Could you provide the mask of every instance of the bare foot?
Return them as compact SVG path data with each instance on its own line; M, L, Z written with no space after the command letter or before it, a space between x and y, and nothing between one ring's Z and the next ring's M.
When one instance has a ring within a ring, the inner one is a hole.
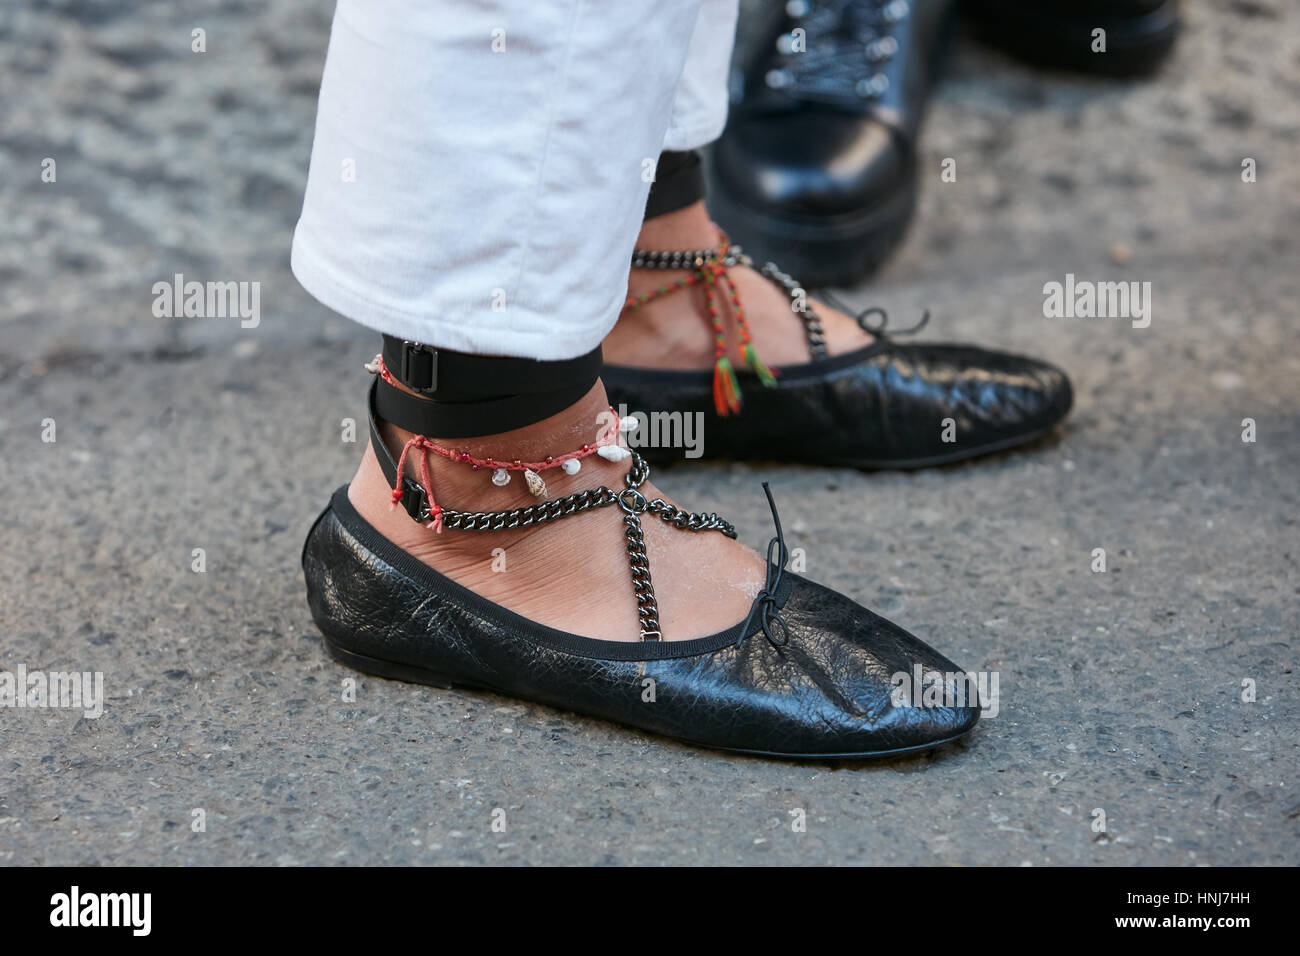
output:
M491 532L445 530L438 534L413 521L402 508L391 508L390 489L369 446L349 487L349 499L363 517L390 541L477 594L537 622L586 637L638 641L640 633L621 510L615 506L602 507L525 530ZM754 551L715 531L680 531L650 514L642 514L642 524L664 640L699 638L724 630L744 619L765 577L764 561ZM577 405L534 425L498 435L471 439L434 441L478 457L532 460L565 453L593 441L601 429L597 418L610 407L599 382ZM493 484L488 473L430 455L432 482L439 505L456 510L497 511L537 504L518 471L504 488ZM543 471L549 499L604 485L616 491L622 489L629 462L613 463L593 454L583 459L579 473L569 476L557 468ZM395 454L412 435L390 426L388 446ZM648 499L663 496L648 480L640 489ZM417 478L419 466L408 459L407 474Z
M659 368L712 368L714 361L714 341L701 288L694 286L625 311L602 345L607 363ZM727 272L734 282L758 353L768 366L802 364L810 359L802 320L793 312L787 294L753 269L736 265ZM702 202L644 222L636 247L659 250L716 248L721 239ZM869 345L874 339L851 317L823 303L810 300L822 322L829 354L838 354ZM686 270L633 269L629 279L629 295L639 295L669 284L688 274ZM738 350L733 321L723 321L728 331L728 353L735 360ZM730 308L726 295L720 297L724 310Z

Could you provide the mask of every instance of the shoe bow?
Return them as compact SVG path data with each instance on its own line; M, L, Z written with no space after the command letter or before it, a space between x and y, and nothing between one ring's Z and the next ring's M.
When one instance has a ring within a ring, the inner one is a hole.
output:
M778 512L768 483L764 482L762 486L767 497L777 534L769 541L767 553L767 567L765 584L758 594L742 629L740 640L750 635L756 619L770 644L778 649L789 644L789 627L780 613L776 597L789 554L784 538Z

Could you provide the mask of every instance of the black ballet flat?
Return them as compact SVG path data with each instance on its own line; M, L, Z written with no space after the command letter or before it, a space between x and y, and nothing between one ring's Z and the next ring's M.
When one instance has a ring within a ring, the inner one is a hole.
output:
M621 414L639 414L643 425L627 439L646 459L659 464L692 458L777 461L874 469L907 469L946 464L1013 447L1045 435L1064 419L1072 407L1073 393L1067 374L1047 362L968 345L900 342L886 329L885 312L871 308L858 316L859 324L877 340L850 353L828 356L821 322L798 282L769 262L758 271L790 295L792 310L802 319L812 361L771 371L755 358L749 367L734 367L724 358L714 370L669 370L607 364L601 373L608 395ZM726 282L725 269L753 263L740 247L724 243L719 249L684 252L636 251L632 267L687 271L712 299L712 289ZM632 309L683 284L628 303Z
M788 557L774 505L776 535L769 546L767 579L745 620L712 636L682 641L663 640L639 521L648 513L684 531L735 533L718 515L685 513L661 499L647 500L639 490L649 467L635 455L622 491L598 488L508 512L440 512L447 532L523 527L606 506L615 507L626 525L632 582L641 622L641 641L596 640L544 626L480 597L401 550L366 522L340 488L310 531L302 553L310 607L330 653L343 664L378 676L439 686L482 689L597 717L706 748L785 758L859 758L887 756L944 744L972 730L980 715L980 702L961 693L932 701L897 691L918 672L948 684L963 684L963 671L917 638L843 596L783 569ZM418 484L403 478L402 504L416 520L428 520L428 505ZM380 439L374 445L384 471L394 478L397 466Z

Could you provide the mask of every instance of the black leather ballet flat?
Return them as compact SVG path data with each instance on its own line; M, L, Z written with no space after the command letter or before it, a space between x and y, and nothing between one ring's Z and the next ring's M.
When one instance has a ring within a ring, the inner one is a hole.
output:
M668 370L606 364L602 373L608 396L623 414L642 413L646 434L632 433L628 442L653 463L667 463L687 458L778 461L875 469L908 469L946 464L1015 446L1049 433L1070 411L1074 397L1068 377L1057 367L1032 358L965 345L898 342L886 329L884 311L870 308L857 319L877 340L850 353L828 356L821 322L798 283L770 262L758 270L790 295L792 310L802 319L812 361L769 371L755 356L749 367L735 368L723 357L714 370ZM739 247L725 243L717 249L682 252L636 251L632 267L686 271L695 278L629 302L629 308L689 284L704 287L713 312L714 287L726 283L726 268L754 265ZM691 433L702 439L702 448L684 447L686 415L701 425Z
M897 694L896 675L940 675L943 682L960 681L961 669L913 636L845 597L783 569L788 555L773 505L777 533L769 546L767 579L745 620L708 638L663 641L639 522L650 514L684 531L736 533L717 515L685 513L660 499L648 500L638 490L649 470L643 460L633 457L625 488L617 492L604 487L506 512L440 512L447 531L480 532L526 526L606 506L615 508L627 526L632 583L641 621L641 641L596 640L543 626L471 592L389 542L358 514L341 487L309 532L302 555L310 608L331 655L344 664L379 676L445 687L479 688L609 720L702 747L786 758L879 757L932 747L966 734L979 719L979 701L950 696L928 706ZM428 520L428 505L417 483L403 478L403 506L418 520ZM396 465L380 439L374 447L386 474L396 475Z

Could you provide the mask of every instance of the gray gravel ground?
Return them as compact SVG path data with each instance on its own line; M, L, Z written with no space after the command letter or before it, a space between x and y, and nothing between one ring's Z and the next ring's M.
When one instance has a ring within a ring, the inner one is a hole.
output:
M761 546L770 532L758 480L773 480L794 545L807 549L809 575L894 618L969 667L1000 672L1000 710L966 743L885 764L789 764L714 755L505 698L360 678L355 703L340 699L347 672L327 659L305 606L297 550L319 504L349 475L359 448L339 441L340 419L358 416L370 336L314 304L287 271L289 236L299 207L330 10L327 3L36 1L0 12L0 476L0 668L102 670L108 702L99 720L60 710L0 709L0 861L13 864L573 863L1292 864L1300 860L1300 777L1296 701L1300 358L1291 346L1300 287L1300 10L1285 0L1188 3L1183 41L1160 77L1135 85L1039 74L964 41L926 129L927 180L915 229L889 268L850 297L888 307L902 325L926 306L936 315L927 334L1048 356L1074 375L1078 407L1060 437L973 465L912 474L720 465L675 468L660 478L678 500L731 513L746 541ZM174 275L262 282L262 323L153 318L151 285ZM1065 276L1152 282L1153 323L1044 319L1042 285ZM189 52L192 28L207 29L208 53ZM939 182L942 158L957 159L957 182ZM40 181L42 158L57 160L57 182ZM1107 549L1108 572L1089 570L1096 547ZM206 549L206 573L191 571L192 548ZM1244 157L1257 160L1258 181L1242 183ZM1241 441L1243 418L1256 420L1257 442ZM45 418L56 420L57 442L41 441ZM506 832L490 829L494 808L506 810ZM807 832L791 831L797 808L807 810ZM207 832L192 832L193 810L205 810Z

